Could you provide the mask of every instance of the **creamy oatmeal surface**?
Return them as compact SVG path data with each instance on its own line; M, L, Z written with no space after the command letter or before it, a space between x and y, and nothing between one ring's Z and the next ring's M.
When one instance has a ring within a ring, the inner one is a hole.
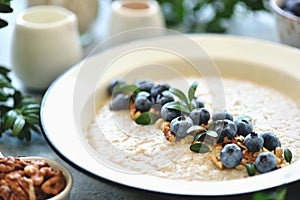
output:
M157 125L141 126L134 123L129 114L129 111L110 111L108 101L107 104L100 108L97 114L96 119L92 122L86 135L89 143L100 162L106 163L110 166L120 170L124 170L129 173L140 173L173 179L196 180L206 181L215 180L225 180L243 178L248 176L245 168L241 170L233 169L220 170L208 159L210 153L201 154L192 152L189 148L194 136L190 136L175 142L170 142L166 140L162 131ZM273 89L245 81L229 79L223 79L226 99L226 109L234 115L232 116L247 115L253 119L254 131L258 133L265 132L272 132L279 137L282 147L289 148L293 154L293 162L298 161L300 151L299 147L300 143L300 108L296 103L284 95ZM200 83L197 92L197 96L201 96L205 103L205 107L213 114L211 96L204 83ZM171 86L177 88L176 81L170 81ZM189 79L191 83L195 79Z

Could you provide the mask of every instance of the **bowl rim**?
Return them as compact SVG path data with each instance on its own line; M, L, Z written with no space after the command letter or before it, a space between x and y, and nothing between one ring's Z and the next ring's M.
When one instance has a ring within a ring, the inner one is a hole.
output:
M48 158L35 156L28 156L24 157L20 157L21 160L45 160L50 166L56 170L61 170L63 174L66 179L66 185L64 189L61 192L54 196L48 199L49 200L59 200L67 198L70 194L73 186L73 181L74 183L73 177L69 169L68 169L62 164L54 160Z
M150 185L141 184L141 182L132 182L132 180L141 180L144 176L130 177L125 175L108 169L103 164L101 175L97 173L99 170L99 166L94 166L87 162L83 164L82 160L74 153L71 148L66 148L64 142L60 143L61 140L57 140L50 132L52 131L46 122L49 114L49 101L58 99L55 90L59 89L59 86L72 85L75 77L80 69L82 62L70 69L58 78L48 89L42 101L41 119L42 127L42 132L48 143L55 152L62 158L76 168L85 173L102 181L104 180L130 187L136 189L140 189L153 192L174 195L203 196L216 196L233 195L252 192L278 186L280 180L280 185L298 180L300 180L298 176L295 178L292 174L288 173L287 168L283 168L279 174L279 170L259 176L254 177L250 179L243 179L243 183L257 182L266 186L260 187L251 184L251 188L242 188L240 190L216 192L209 188L218 187L223 188L223 182L211 182L199 183L200 186L205 184L205 191L200 189L201 193L198 188L191 191L187 189L195 183L183 181L178 182L180 186L186 185L178 190L170 189L165 187L161 187L161 179L154 177L147 177ZM211 48L215 49L212 56L216 58L236 59L237 55L232 53L240 52L240 45L245 45L245 51L239 55L238 60L243 61L250 59L253 64L258 63L276 69L281 65L281 56L299 54L299 49L273 42L244 37L226 35L210 34L189 34L188 36L199 44L204 45L204 49L211 53ZM241 179L228 181L233 188L240 188ZM105 57L110 53L115 52L114 48L97 54L98 56ZM140 45L141 41L133 42L122 47L135 47L136 43ZM258 58L253 60L252 54L244 53L248 51L257 53ZM289 72L296 70L290 66L286 66L283 71ZM299 73L289 73L289 76L296 77L299 81ZM267 57L264 53L270 48L274 51ZM141 42L148 44L157 40L150 39ZM272 59L276 53L286 53L283 55ZM283 173L289 175L284 179L284 183L281 181ZM176 38L168 37L168 39L174 42L177 41ZM78 138L75 138L74 142L81 142ZM264 52L262 55L253 49ZM276 65L269 65L270 62L276 62ZM90 156L86 151L82 154ZM275 176L277 180L270 182ZM171 183L167 180L164 180L164 183ZM59 148L62 143L64 149ZM117 49L123 48L118 45ZM300 160L297 164L298 167L300 164ZM64 90L62 95L66 95ZM218 48L213 44L217 44ZM230 48L227 47L230 43ZM72 156L69 155L76 155L76 157ZM296 163L293 164L296 168ZM224 51L225 46L227 50ZM67 90L71 93L73 91Z
M280 0L270 0L270 6L274 13L275 13L284 18L288 20L292 20L293 22L300 23L300 17L297 16L292 14L285 11L278 5L279 1Z

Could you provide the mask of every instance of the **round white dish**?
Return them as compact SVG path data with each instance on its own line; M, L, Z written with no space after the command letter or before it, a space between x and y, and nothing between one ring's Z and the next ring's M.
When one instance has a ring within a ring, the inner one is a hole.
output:
M41 122L45 137L51 146L62 158L90 174L132 187L157 192L182 195L228 195L246 193L286 184L300 179L300 174L298 170L300 166L300 161L295 162L289 166L279 170L249 178L226 181L209 181L203 182L165 179L141 174L128 173L118 170L106 163L99 161L87 144L84 133L95 114L95 110L105 98L106 88L109 80L129 71L150 63L158 63L162 66L161 71L172 68L182 76L190 74L194 69L190 67L182 67L186 64L179 55L173 52L155 54L147 51L151 47L156 47L163 44L179 47L184 54L194 59L195 54L188 46L182 43L184 39L191 40L204 50L199 57L208 55L212 60L206 61L207 66L211 67L218 66L212 71L216 75L245 79L270 86L285 93L299 103L300 101L295 91L300 91L300 69L298 65L300 61L300 51L290 47L253 39L219 35L197 35L179 36L171 36L134 42L108 50L87 58L57 79L48 90L42 102L41 115ZM144 71L146 76L156 79L166 76L163 72L154 74L149 71Z

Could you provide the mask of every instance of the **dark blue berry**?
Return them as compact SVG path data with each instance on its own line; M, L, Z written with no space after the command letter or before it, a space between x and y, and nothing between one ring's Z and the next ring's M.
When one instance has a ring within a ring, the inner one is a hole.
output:
M204 108L204 104L203 100L199 97L194 97L191 102L194 107L197 108Z
M227 119L223 120L219 120L215 121L209 126L209 130L215 131L218 134L217 143L221 143L223 142L225 137L226 137L229 139L233 139L235 136L237 131L237 127L236 127L235 123Z
M111 95L113 95L114 92L113 91L117 85L124 85L128 84L126 82L123 78L117 78L113 80L112 81L109 85L108 88L108 93ZM116 95L115 93L114 95Z
M233 121L233 117L232 114L225 110L220 110L218 111L214 113L213 113L212 117L213 121L228 119L228 120Z
M110 103L110 109L113 110L122 110L129 109L130 95L121 93L118 94L114 97Z
M145 91L142 91L138 93L136 97L136 98L144 96L145 97L149 99L149 101L151 96L149 95L151 94Z
M207 125L210 118L210 114L208 110L204 108L198 108L194 109L190 114L190 117L193 121L194 125L203 125L201 124Z
M151 81L147 80L138 80L134 82L136 83L135 84L139 89L141 91L145 91L150 93L151 89L154 85L155 84Z
M257 157L255 161L255 166L258 171L262 173L270 172L271 171L275 169L276 169L276 158L274 154L270 152L261 152Z
M192 125L193 127L193 122L191 118L189 117L179 116L172 120L170 124L170 129L172 133L174 133L177 138L182 138L186 136L188 134L187 131Z
M169 122L173 120L175 118L179 116L181 116L181 111L173 109L171 109L167 108L168 103L167 105L166 103L163 107L162 105L161 112L161 116L165 121L169 121Z
M252 132L246 136L244 142L245 146L247 147L248 151L252 152L256 152L261 151L259 150L263 147L264 139L260 136L262 135L259 135L253 132Z
M168 84L159 83L161 84L158 84L152 87L150 91L151 96L155 99L156 99L156 97L164 91L168 90L170 87Z
M241 163L243 155L242 152L241 148L238 145L234 144L226 144L222 150L221 150L220 154L220 158L223 165L227 168L233 168L237 166Z
M241 118L237 118L239 119L234 120L235 125L236 123L237 129L237 134L240 135L244 136L245 137L253 131L253 127L252 122L246 119Z
M173 96L169 90L167 90L163 91L160 95L159 93L156 98L156 103L162 105L162 106L167 103L170 102L174 101L174 97Z
M142 95L138 95L135 100L135 103L136 109L142 112L144 112L149 111L149 110L153 104L148 98L147 96Z
M261 136L264 140L263 148L264 147L269 150L269 151L274 150L277 148L275 147L280 147L281 145L281 144L278 137L272 133L270 132L260 133Z

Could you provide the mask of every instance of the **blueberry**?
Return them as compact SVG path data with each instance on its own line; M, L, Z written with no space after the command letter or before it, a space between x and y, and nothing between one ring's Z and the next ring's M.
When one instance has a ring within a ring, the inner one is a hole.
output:
M247 147L248 151L253 152L257 152L263 147L264 139L260 136L262 135L259 135L253 132L252 132L246 136L244 142L245 146Z
M270 132L260 133L261 136L264 140L263 148L264 147L269 150L269 151L274 150L277 148L275 147L280 147L281 145L281 144L278 137L272 133Z
M120 93L116 95L112 100L110 104L110 109L113 110L122 110L129 109L130 95L126 94Z
M210 118L210 114L208 110L204 108L197 108L193 110L190 114L191 119L193 120L194 125L203 125L201 124L207 125Z
M113 80L112 81L109 85L108 88L108 93L111 95L113 95L113 91L117 85L125 85L127 84L125 80L122 78L117 78Z
M234 144L226 144L222 150L221 150L220 154L220 158L223 165L227 168L233 168L237 166L241 163L243 155L242 152L241 148L238 145Z
M171 87L167 84L160 83L162 84L158 84L152 87L150 91L151 96L155 99L156 99L156 97L164 91L169 89Z
M150 93L149 93L145 91L142 91L138 93L136 97L136 98L144 96L145 97L149 99L150 97Z
M239 118L235 120L234 121L235 125L236 123L237 129L237 134L240 135L244 136L245 137L253 131L253 126L251 122L252 121L246 120L248 119Z
M233 121L233 117L232 114L225 110L220 110L218 111L214 113L213 113L212 117L213 121L228 119L228 120Z
M276 169L276 158L274 154L270 152L261 152L257 157L255 161L255 166L258 171L262 173L265 173L273 170Z
M140 90L141 91L145 91L150 93L151 89L154 85L155 84L151 81L147 80L137 80L136 79L135 84Z
M217 132L218 136L217 143L221 143L223 142L225 137L226 137L229 139L233 139L235 136L237 131L237 127L236 127L235 123L227 119L223 120L219 120L215 121L209 126L209 130L211 130Z
M170 124L170 128L171 132L175 134L176 137L181 138L185 137L187 135L187 131L192 125L193 127L193 122L191 118L189 117L180 116L173 119Z
M166 103L163 107L162 105L161 112L161 116L165 121L169 121L169 122L173 120L175 118L179 116L181 116L181 111L173 109L171 109L167 108L168 103L167 105Z
M166 90L164 91L160 94L157 95L155 102L158 104L162 105L162 106L167 103L175 100L174 99L174 98L170 91Z
M144 112L149 111L149 110L153 104L148 98L147 96L142 95L138 95L135 100L135 103L136 109L142 112Z
M203 100L199 97L194 97L191 102L193 106L194 104L195 108L204 108L204 104Z

